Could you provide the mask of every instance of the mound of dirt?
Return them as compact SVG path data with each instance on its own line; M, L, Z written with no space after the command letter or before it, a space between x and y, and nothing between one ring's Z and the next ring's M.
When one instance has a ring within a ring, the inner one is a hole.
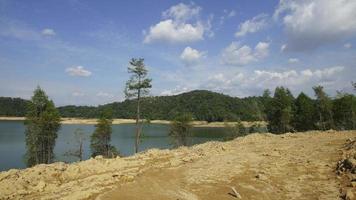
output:
M342 155L342 159L338 162L337 167L337 173L342 181L341 196L342 199L351 200L356 199L356 137L352 138L347 139L346 143L344 146Z
M232 188L244 199L338 199L340 195L340 187L351 187L342 185L342 178L338 178L334 171L339 160L345 159L346 151L345 140L356 137L356 131L346 131L340 132L330 131L324 132L291 133L282 135L262 134L253 134L227 142L211 142L187 148L183 147L173 150L164 150L152 149L130 157L109 159L98 157L88 160L71 164L55 163L48 165L38 165L34 167L22 170L11 170L0 173L0 199L147 199L185 199L189 200L202 199L236 199L236 195ZM338 164L340 177L347 173L352 174L346 161Z

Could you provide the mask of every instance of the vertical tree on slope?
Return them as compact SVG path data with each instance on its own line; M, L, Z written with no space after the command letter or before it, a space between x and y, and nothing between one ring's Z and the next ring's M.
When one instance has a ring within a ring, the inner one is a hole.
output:
M142 128L142 123L140 120L140 102L141 98L149 93L149 89L152 87L151 83L152 79L147 78L148 71L145 66L143 57L138 59L134 58L128 63L130 64L128 71L131 75L130 79L126 82L125 93L126 98L134 98L137 100L136 113L136 134L135 147L135 151L137 154L139 147L140 139Z

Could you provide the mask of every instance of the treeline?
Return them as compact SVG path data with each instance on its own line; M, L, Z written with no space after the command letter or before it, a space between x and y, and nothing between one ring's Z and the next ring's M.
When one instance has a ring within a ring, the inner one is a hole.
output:
M152 119L172 120L181 113L192 113L193 119L212 122L213 121L235 121L239 119L246 121L264 120L266 115L262 112L264 107L262 100L262 97L253 97L239 98L213 92L202 90L196 90L189 92L172 96L143 97L141 100L141 105L142 117L148 119L154 120ZM129 99L122 102L116 102L95 107L96 106L75 106L73 105L58 107L61 117L88 118L99 118L102 112L108 109L113 111L113 118L128 118L132 119L136 117L136 111L137 101L134 99ZM0 97L0 116L24 116L26 112L26 105L28 104L28 100L13 98ZM22 105L19 105L18 101L22 101Z
M288 88L278 87L275 89L273 97L269 91L265 91L262 98L264 103L266 116L266 121L268 121L268 130L273 133L280 133L313 130L327 130L331 129L344 130L352 130L356 129L356 98L354 95L340 92L338 92L337 96L333 99L326 94L322 86L315 86L313 88L315 95L315 99L313 99L302 92L295 98Z
M1 97L0 98L0 116L10 116L21 117L25 116L25 115L27 111L27 106L29 102L30 101L19 98Z
M213 92L202 90L198 90L172 96L145 97L141 99L141 109L143 118L150 119L174 120L176 116L182 113L191 113L194 120L202 120L210 122L215 121L235 121L239 120L248 121L264 120L269 122L269 131L276 133L281 133L289 131L295 131L337 129L342 130L355 129L356 98L353 94L339 93L333 98L327 95L322 87L314 87L315 96L311 97L302 92L298 96L294 97L288 88L281 87L277 87L272 95L270 91L266 90L262 96L255 97L239 98ZM64 106L58 108L61 117L94 118L100 118L101 114L106 110L112 110L112 118L135 118L137 101L134 99L98 106ZM0 97L0 116L23 116L26 111L27 100L16 98L8 98Z

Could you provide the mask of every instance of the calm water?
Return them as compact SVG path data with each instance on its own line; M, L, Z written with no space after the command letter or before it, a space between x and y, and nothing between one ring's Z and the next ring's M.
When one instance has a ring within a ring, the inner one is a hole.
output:
M25 127L22 121L0 121L0 171L6 170L12 168L26 168L25 164L23 161L23 156L25 153L25 137L24 133ZM94 129L94 125L62 125L57 137L55 149L56 161L72 162L76 159L64 155L64 153L71 149L74 149L76 143L73 143L74 131L79 128L85 132L86 139L84 143L84 158L87 159L90 157L90 147L89 149L90 136ZM158 148L162 149L169 148L173 148L172 139L168 135L169 129L169 125L155 124L144 125L143 131L144 137L140 145L140 151L141 151L151 148ZM121 154L126 156L134 154L134 142L135 124L121 124L119 125L113 125L113 130L111 142L120 152ZM192 128L192 137L189 138L190 144L196 144L214 140L223 140L226 130L223 128Z

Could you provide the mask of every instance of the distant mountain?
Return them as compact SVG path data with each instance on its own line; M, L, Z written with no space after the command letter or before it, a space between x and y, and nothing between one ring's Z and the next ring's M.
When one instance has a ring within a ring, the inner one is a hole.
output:
M239 119L248 121L264 119L262 97L255 97L239 98L204 90L195 90L193 91L172 96L164 96L146 97L142 99L142 116L147 119L158 119L171 120L178 114L184 112L188 112L192 114L196 120L214 121L233 120ZM137 100L126 100L122 102L116 102L95 107L96 106L76 106L72 105L59 107L58 108L62 117L95 118L99 116L105 109L111 109L113 113L113 118L135 118L136 106ZM6 112L1 112L5 107L14 107L15 105L10 101L6 101L7 104L0 104L0 110L0 115L17 116L23 116L26 110L23 105L14 111L10 110ZM25 104L27 100L22 100ZM19 109L23 112L18 112Z

